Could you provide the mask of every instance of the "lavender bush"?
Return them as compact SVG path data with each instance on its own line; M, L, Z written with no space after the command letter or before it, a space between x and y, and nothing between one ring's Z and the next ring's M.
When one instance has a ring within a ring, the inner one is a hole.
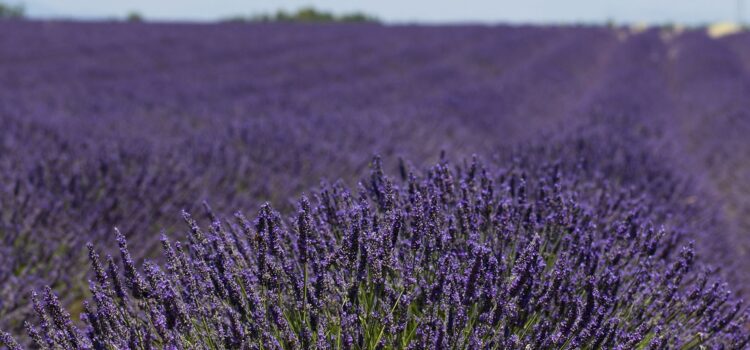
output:
M94 278L89 282L92 298L84 304L83 329L76 325L50 288L32 296L39 323L27 323L27 331L39 348L251 348L266 349L329 348L333 349L420 348L553 348L688 349L701 347L741 349L750 341L745 325L748 316L721 283L696 265L693 242L684 242L677 231L658 225L659 214L641 194L600 180L583 181L575 176L576 170L556 163L529 164L517 159L504 169L489 169L476 160L455 169L444 161L420 175L409 172L397 180L384 175L379 159L374 159L371 177L352 192L341 184L323 184L316 192L299 200L297 216L284 217L265 204L252 222L239 212L230 220L221 218L205 207L211 224L201 228L189 213L182 214L189 229L188 242L174 242L162 235L164 265L146 261L140 268L132 259L125 236L116 231L122 266L111 257L102 258L91 244L88 248Z

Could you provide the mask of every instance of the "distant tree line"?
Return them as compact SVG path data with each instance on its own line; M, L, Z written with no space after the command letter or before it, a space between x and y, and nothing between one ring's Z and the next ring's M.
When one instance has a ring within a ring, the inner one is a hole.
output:
M359 12L350 13L339 15L309 7L299 9L295 12L288 12L280 10L272 14L262 14L245 17L246 16L239 16L228 18L227 21L236 22L292 22L315 23L338 22L378 22L378 18Z
M0 19L20 19L25 17L25 8L21 5L8 5L0 2Z

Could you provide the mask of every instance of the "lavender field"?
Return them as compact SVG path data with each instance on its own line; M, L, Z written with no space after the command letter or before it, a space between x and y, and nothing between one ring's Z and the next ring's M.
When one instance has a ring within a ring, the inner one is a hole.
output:
M750 33L711 38L702 30L647 29L561 26L385 26L374 24L169 24L0 21L0 331L0 348L99 349L750 349L750 313L741 300L750 294Z

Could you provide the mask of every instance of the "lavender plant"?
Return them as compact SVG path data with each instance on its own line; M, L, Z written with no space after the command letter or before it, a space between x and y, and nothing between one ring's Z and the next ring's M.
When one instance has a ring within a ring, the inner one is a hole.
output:
M362 349L475 348L644 349L744 348L750 339L746 328L748 317L740 302L732 299L727 288L697 262L692 241L652 220L661 218L641 193L599 180L583 181L566 167L551 162L528 167L518 160L503 169L490 169L477 160L455 168L443 161L420 175L407 171L399 180L385 175L376 157L369 177L352 192L340 183L326 184L298 202L297 215L284 217L265 204L252 222L239 212L231 219L222 219L206 205L210 225L202 228L189 213L182 213L189 230L188 242L176 242L162 235L164 264L147 261L139 266L133 261L125 235L116 230L121 266L110 256L102 258L93 245L88 245L92 277L89 283L92 298L84 304L83 327L78 326L49 287L32 297L38 321L26 323L29 335L38 348L141 348ZM21 348L5 335L6 346Z

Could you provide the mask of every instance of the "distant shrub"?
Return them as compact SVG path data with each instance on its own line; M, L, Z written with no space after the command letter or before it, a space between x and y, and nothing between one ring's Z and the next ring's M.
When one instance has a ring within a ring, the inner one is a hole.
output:
M25 17L25 8L21 5L9 5L0 3L0 19L20 19Z
M349 14L346 14L339 17L341 22L377 22L376 18L366 14L362 13L353 13Z
M126 21L129 22L142 22L144 19L142 15L138 12L132 11L134 12L130 12L126 17Z

